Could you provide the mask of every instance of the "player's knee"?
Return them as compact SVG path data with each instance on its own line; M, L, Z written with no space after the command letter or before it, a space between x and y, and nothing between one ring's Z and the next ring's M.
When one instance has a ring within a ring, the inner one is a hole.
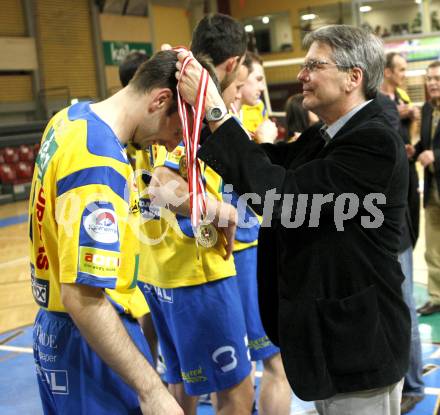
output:
M263 361L264 371L265 375L267 374L275 378L284 379L286 377L280 353L277 353L268 358Z
M233 387L223 391L217 393L218 401L218 409L227 408L234 409L234 414L249 413L252 407L253 402L254 398L254 390L250 376L248 376L241 382Z

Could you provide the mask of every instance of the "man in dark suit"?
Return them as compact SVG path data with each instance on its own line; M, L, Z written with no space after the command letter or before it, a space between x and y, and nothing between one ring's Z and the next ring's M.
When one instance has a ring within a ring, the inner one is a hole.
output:
M424 193L426 250L425 257L428 267L428 283L429 301L418 309L421 315L429 315L440 311L440 200L439 196L440 180L440 61L436 61L428 65L426 79L427 92L431 98L424 105L422 109L421 130L421 140L415 145L415 158L424 166Z
M208 123L212 133L199 150L198 156L218 172L264 219L259 241L259 276L261 309L266 331L273 341L280 344L283 361L290 384L300 399L315 400L319 414L400 415L402 379L407 369L410 334L410 316L401 294L403 276L397 257L408 186L408 164L402 140L385 120L380 107L374 101L383 74L384 58L381 42L371 34L351 26L337 25L320 28L306 36L305 46L309 49L298 78L303 84L305 108L316 113L326 124L324 130L312 125L295 143L261 146L251 142L235 120L226 115ZM180 90L187 102L194 102L200 75L199 66L194 61L183 74L179 71ZM205 108L224 106L218 93L210 85ZM186 54L179 54L178 70Z

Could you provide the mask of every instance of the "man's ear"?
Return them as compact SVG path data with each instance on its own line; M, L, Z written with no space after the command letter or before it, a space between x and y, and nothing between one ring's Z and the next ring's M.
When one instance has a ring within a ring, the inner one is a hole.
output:
M356 67L350 70L348 74L349 75L347 85L347 91L351 92L354 89L358 86L362 84L363 80L363 73L361 69Z
M225 69L226 73L230 73L234 72L239 64L240 58L240 56L234 56L236 57L231 57L226 60L225 65Z
M168 88L162 88L154 91L152 95L152 99L149 106L149 111L151 112L162 111L163 109L168 107L173 97L173 95L172 91Z
M391 68L385 68L384 71L384 78L386 79L390 77L392 73L392 72Z

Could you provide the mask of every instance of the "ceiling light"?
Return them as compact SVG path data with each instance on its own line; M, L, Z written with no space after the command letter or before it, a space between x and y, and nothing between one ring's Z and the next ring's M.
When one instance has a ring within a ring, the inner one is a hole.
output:
M245 31L249 33L249 32L253 32L254 29L253 25L249 24L247 25L245 25Z
M308 20L312 20L316 18L317 16L316 14L312 13L308 14L305 14L301 16L301 19L306 21Z
M417 4L421 4L422 2L422 0L415 0L416 5Z
M270 20L269 17L270 16L266 16L262 17L262 23L264 24L268 24Z
M372 9L372 7L368 5L364 5L366 6L360 6L359 10L361 10L359 11L363 13L367 12L370 12Z

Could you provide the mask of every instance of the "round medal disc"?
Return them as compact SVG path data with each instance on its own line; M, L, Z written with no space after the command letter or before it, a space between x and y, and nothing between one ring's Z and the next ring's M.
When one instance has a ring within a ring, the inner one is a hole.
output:
M182 178L186 180L188 178L187 167L187 161L186 156L182 156L179 161L179 174L180 174Z
M218 238L218 233L216 228L211 224L202 224L197 228L196 235L197 243L206 248L210 248L216 245Z

